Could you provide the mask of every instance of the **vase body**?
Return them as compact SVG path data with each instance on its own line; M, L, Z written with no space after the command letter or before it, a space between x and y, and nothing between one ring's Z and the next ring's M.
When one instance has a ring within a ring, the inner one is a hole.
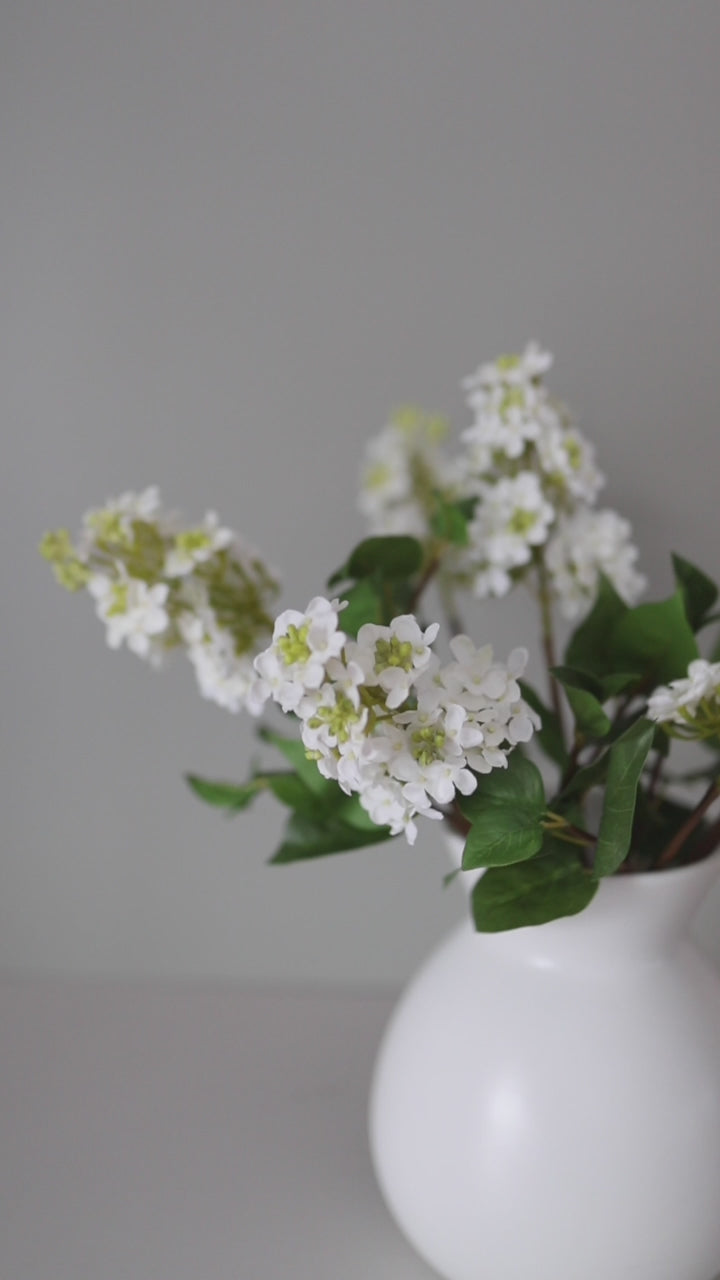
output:
M378 1057L371 1096L370 1139L379 1184L397 1223L423 1258L446 1280L714 1280L720 1273L720 978L688 937L691 917L718 872L718 857L694 867L605 880L585 913L538 927L484 936L465 923L434 953L404 994L389 1024Z

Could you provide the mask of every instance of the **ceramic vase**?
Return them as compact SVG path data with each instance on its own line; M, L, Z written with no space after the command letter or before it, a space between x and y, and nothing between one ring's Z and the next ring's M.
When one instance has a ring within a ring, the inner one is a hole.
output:
M720 1273L720 976L700 953L689 935L690 919L720 870L718 855L692 867L605 879L585 912L541 926L490 935L476 933L469 919L430 958L400 1000L380 1048L371 1095L370 1140L378 1181L393 1216L419 1254L446 1280L714 1280Z

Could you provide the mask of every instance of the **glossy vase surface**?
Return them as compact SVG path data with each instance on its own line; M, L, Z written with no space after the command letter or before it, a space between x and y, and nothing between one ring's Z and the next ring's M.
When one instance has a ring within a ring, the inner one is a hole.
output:
M689 868L605 880L584 913L539 927L483 936L464 923L429 959L404 994L388 1026L377 1061L370 1106L371 1147L378 1180L392 1215L421 1256L446 1280L714 1280L720 1273L720 977L689 938L690 919L720 869L719 857Z

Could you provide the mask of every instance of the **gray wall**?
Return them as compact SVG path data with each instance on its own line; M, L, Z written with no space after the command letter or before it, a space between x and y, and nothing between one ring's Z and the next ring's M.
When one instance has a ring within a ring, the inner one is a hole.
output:
M392 982L406 974L464 907L440 882L445 867L432 830L412 852L401 843L299 869L265 868L282 816L269 806L229 823L192 800L180 782L183 770L241 777L253 747L249 724L200 701L185 666L158 676L127 654L110 654L88 604L62 594L34 551L39 535L120 490L159 482L168 501L194 516L213 505L284 570L287 604L303 605L363 528L353 507L358 457L392 405L411 399L465 421L459 380L483 359L536 337L556 353L555 389L575 406L611 478L606 500L633 518L652 585L667 588L669 545L717 570L719 238L720 10L715 2L641 0L355 4L326 0L148 0L146 4L67 0L5 0L1 19L3 503L3 818L0 962L16 968ZM535 632L530 609L520 600L477 614L477 633L504 648ZM712 944L720 908L718 894L704 908L703 931Z

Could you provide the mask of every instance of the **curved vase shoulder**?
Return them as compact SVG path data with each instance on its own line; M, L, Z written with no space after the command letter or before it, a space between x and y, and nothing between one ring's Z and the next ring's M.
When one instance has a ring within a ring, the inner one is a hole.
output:
M447 1280L714 1280L720 1270L720 978L696 949L688 934L691 917L720 870L720 856L693 867L605 880L585 912L544 926L482 936L465 923L433 954L404 995L388 1027L377 1062L370 1111L371 1144L379 1182L398 1223L421 1254Z

